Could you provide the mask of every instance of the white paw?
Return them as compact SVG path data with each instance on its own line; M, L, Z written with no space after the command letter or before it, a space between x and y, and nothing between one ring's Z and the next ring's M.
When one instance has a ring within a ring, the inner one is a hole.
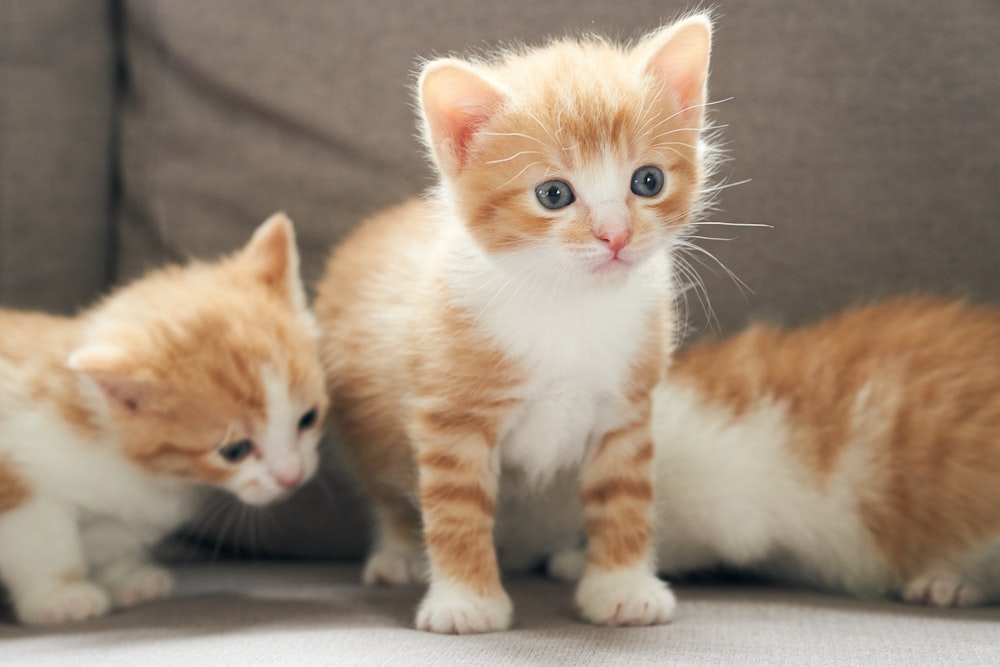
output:
M610 626L628 625L632 626L662 624L671 620L676 606L676 599L666 584L643 567L621 571L610 572L594 569L587 570L579 584L576 595L576 601L584 618L593 623Z
M955 575L949 574L936 573L915 578L904 588L902 597L906 602L942 607L953 607L977 605L984 602L984 596L979 589Z
M512 605L508 596L502 590L496 595L487 597L481 596L464 586L457 584L432 585L430 590L423 600L417 613L416 624L418 629L431 632L457 634L481 633L504 630L510 627L512 618Z
M373 553L368 559L363 569L362 578L363 583L367 585L383 585L400 586L426 582L428 575L428 566L426 558L421 552L386 551Z
M28 596L18 601L16 606L18 618L22 623L30 625L51 625L79 621L104 615L109 611L110 603L107 593L93 583L86 581L77 581L65 584L36 596Z
M558 552L549 558L546 568L547 575L551 578L570 583L579 581L583 575L587 562L586 552L582 549L568 549Z
M174 582L171 573L163 568L146 564L140 564L125 571L117 576L106 578L105 582L111 594L111 599L116 607L129 607L144 602L167 597L173 589Z

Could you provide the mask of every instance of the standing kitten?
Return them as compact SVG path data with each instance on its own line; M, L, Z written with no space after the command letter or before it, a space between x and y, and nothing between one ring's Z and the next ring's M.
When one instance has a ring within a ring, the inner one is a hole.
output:
M430 560L430 588L417 614L418 628L439 632L478 632L508 628L512 606L500 583L492 533L502 469L538 488L562 470L576 469L590 543L587 567L575 597L585 618L604 625L666 623L674 607L673 595L652 573L650 554L653 449L649 429L651 394L672 349L673 331L670 244L700 204L704 180L703 112L710 46L710 22L698 15L656 32L630 50L597 39L560 41L486 63L444 59L427 64L418 83L425 139L440 174L440 186L429 200L410 202L368 220L332 254L315 306L323 331L323 355L336 418L360 476L375 503L379 536L364 572L365 582L403 583L424 577L423 542Z
M287 496L313 474L317 465L316 448L326 404L315 324L306 308L291 223L277 215L260 227L244 250L218 263L163 269L120 290L75 319L0 310L0 548L0 577L11 595L18 618L28 624L56 623L102 615L112 606L126 606L165 595L171 587L170 574L150 562L147 548L191 516L207 487L224 488L254 506Z
M678 572L723 565L750 570L781 580L840 590L861 596L898 595L908 601L944 606L965 605L1000 598L1000 311L929 298L912 298L851 310L813 326L786 332L758 326L722 343L699 345L680 355L656 394L654 431L658 449L658 554L661 571Z

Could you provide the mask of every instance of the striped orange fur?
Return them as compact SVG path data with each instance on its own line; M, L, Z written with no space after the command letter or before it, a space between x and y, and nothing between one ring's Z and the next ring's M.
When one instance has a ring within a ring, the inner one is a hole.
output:
M429 576L431 587L418 613L418 627L441 632L501 630L510 624L511 606L501 586L493 540L494 517L506 470L519 470L542 486L561 469L577 468L591 539L590 568L576 595L584 617L602 624L649 624L669 619L673 596L650 572L651 475L650 394L674 345L669 246L700 206L708 159L702 135L710 34L708 18L697 15L661 30L628 48L597 38L570 39L503 54L490 61L437 60L424 67L419 87L425 139L440 176L440 187L426 200L407 202L368 219L333 252L314 305L323 331L323 356L335 418L361 481L374 501L379 532L364 574L366 582L403 583Z
M766 534L797 565L787 573L769 563L763 550L737 549L730 565L764 569L781 579L793 576L863 595L894 594L910 599L946 605L1000 598L1000 368L1000 312L995 308L930 297L909 297L849 310L813 325L787 331L759 325L720 343L697 344L677 357L658 406L663 422L685 426L664 428L657 434L664 453L663 489L670 489L669 466L684 466L698 448L723 447L721 438L697 440L697 419L706 430L717 421L741 440L738 455L766 461L777 446L784 463L771 462L775 477L801 476L809 497L787 496L797 528L776 528ZM751 500L761 487L782 481L749 479L729 482L732 498L746 507L747 524L774 511L768 502ZM842 556L824 538L808 543L805 524L825 534L846 534L855 547ZM690 416L674 418L670 403L694 390L701 411L685 407ZM763 413L780 415L777 426L758 434L752 425ZM725 476L720 472L703 480L704 488L719 486ZM666 536L661 551L663 562L676 561ZM698 504L697 493L689 497L670 491L677 502ZM664 536L683 533L665 517ZM677 554L685 539L676 539Z

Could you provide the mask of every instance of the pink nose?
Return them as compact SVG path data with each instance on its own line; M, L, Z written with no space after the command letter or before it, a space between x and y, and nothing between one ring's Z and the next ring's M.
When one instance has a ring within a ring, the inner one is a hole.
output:
M595 237L608 247L615 256L630 242L632 235L632 229L623 229L611 231L599 230L594 233Z
M299 486L303 480L304 476L304 472L301 466L295 466L295 467L279 471L274 473L275 478L282 488L289 490L293 489Z

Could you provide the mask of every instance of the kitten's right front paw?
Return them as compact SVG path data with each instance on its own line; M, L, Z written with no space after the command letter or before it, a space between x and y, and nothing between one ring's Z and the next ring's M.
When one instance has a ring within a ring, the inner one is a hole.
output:
M483 633L504 630L510 628L512 617L512 604L506 593L501 590L497 595L486 597L480 596L468 588L459 584L433 585L421 604L417 614L416 623L418 629L437 633L458 634Z
M19 600L16 606L18 620L27 625L51 625L81 621L107 614L110 608L109 595L102 589L89 581L75 581L50 590L46 593Z
M426 557L420 552L386 552L374 552L368 559L363 569L362 580L365 585L379 585L402 586L426 582L428 574L428 565Z

